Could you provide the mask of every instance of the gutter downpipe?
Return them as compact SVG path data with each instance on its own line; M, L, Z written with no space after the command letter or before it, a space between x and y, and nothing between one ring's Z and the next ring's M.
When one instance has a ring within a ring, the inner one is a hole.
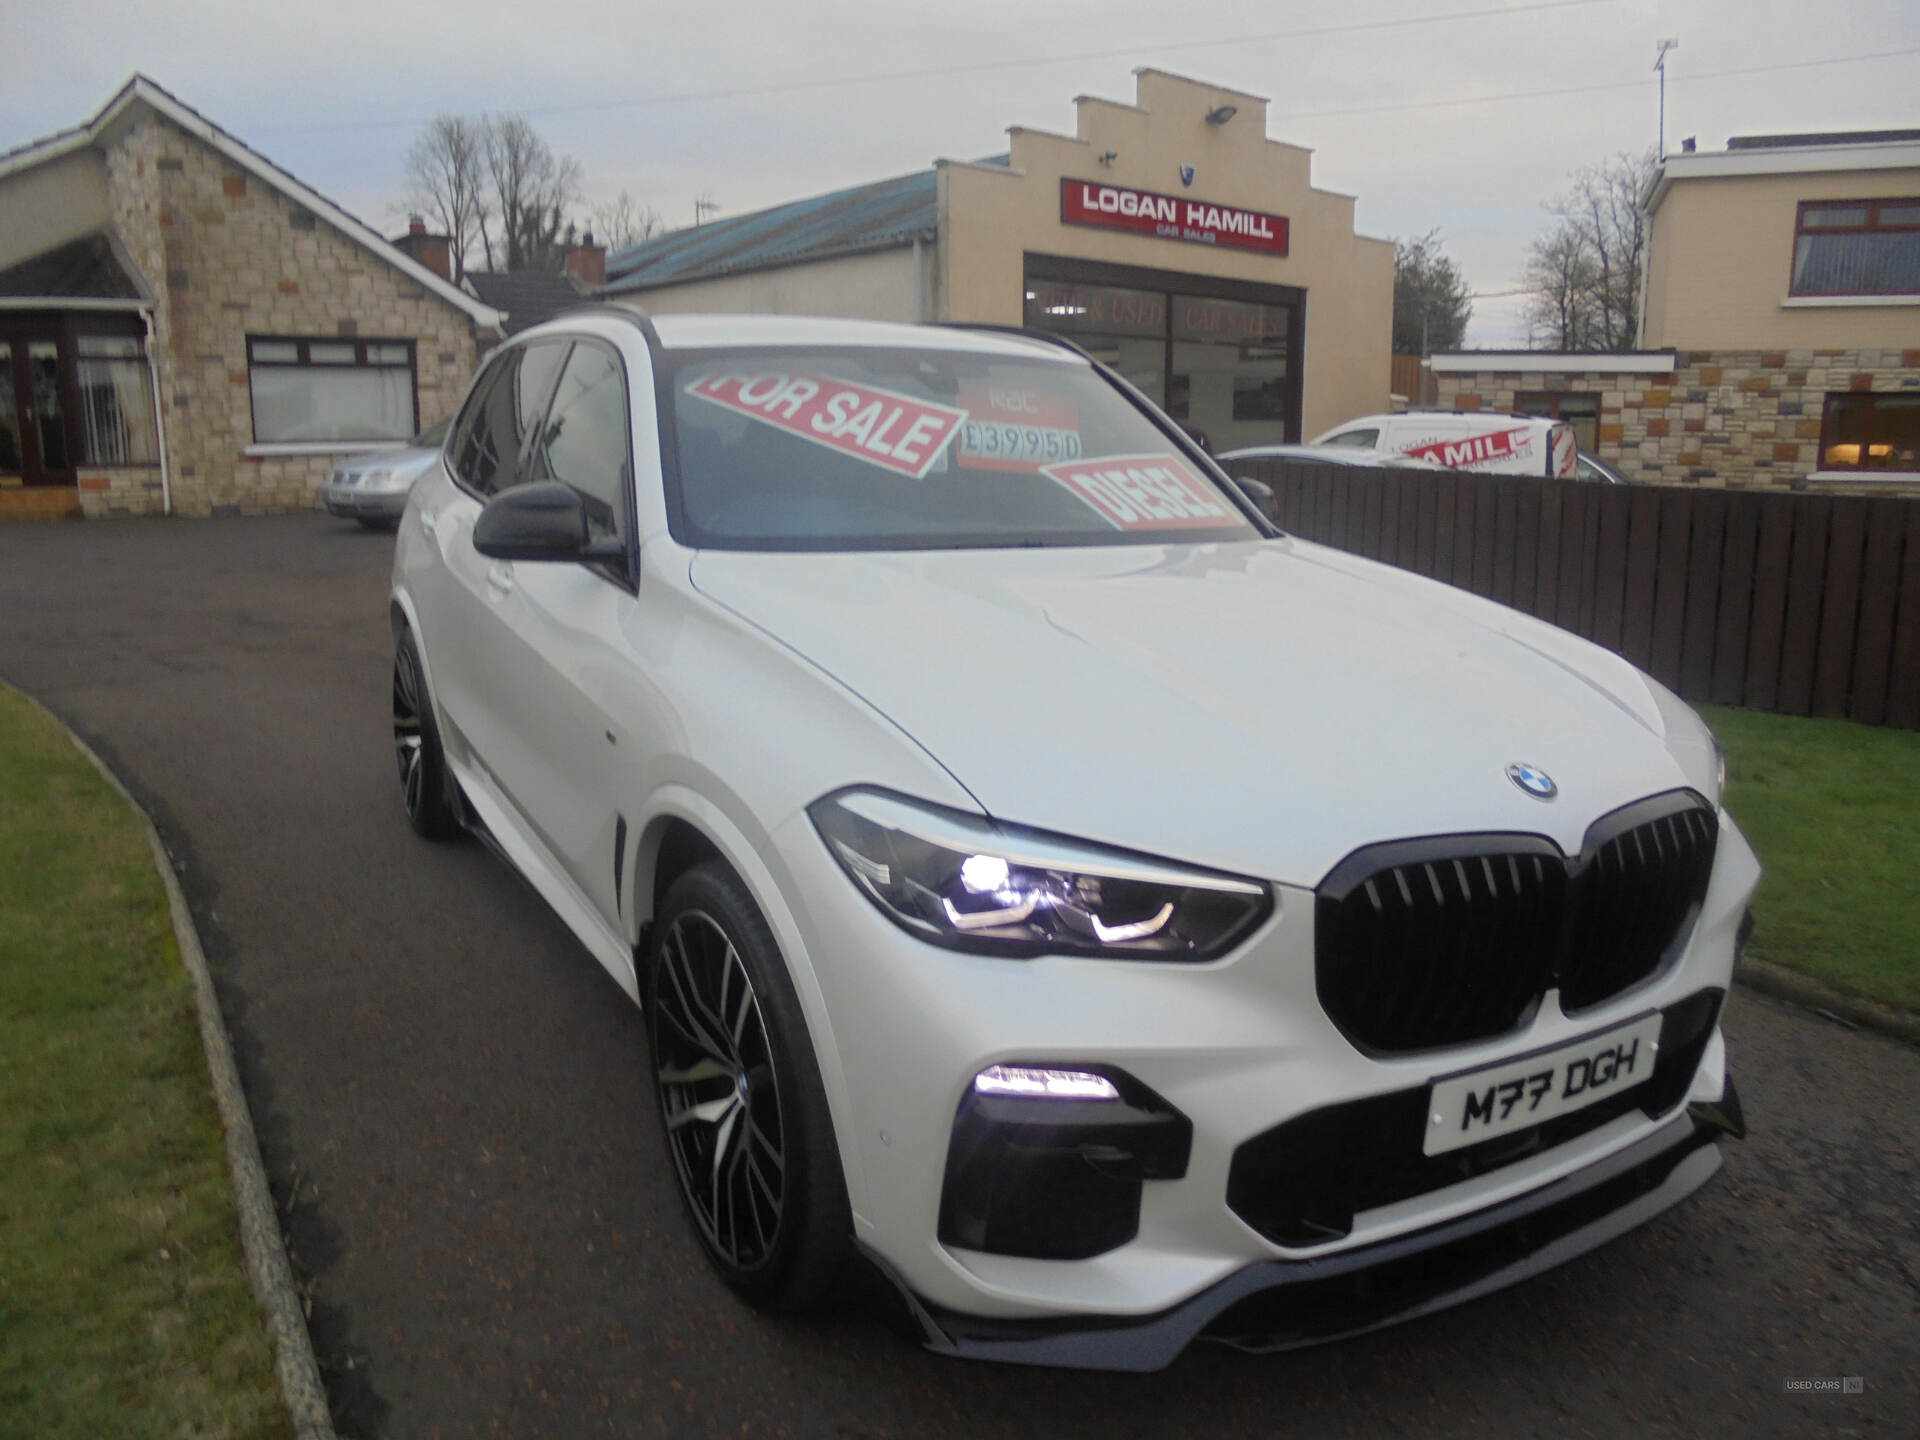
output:
M914 277L914 322L923 324L927 322L925 298L923 251L923 239L916 233L912 243L912 258Z
M163 517L172 515L167 441L157 363L154 357L154 328L151 308L143 307L141 311L146 334L145 348L153 400L155 407L156 435L163 502Z

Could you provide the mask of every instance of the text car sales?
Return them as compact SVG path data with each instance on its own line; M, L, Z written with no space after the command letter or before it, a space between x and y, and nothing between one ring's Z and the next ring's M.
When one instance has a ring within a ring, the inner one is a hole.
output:
M1114 187L1083 184L1081 202L1084 210L1155 221L1158 234L1210 243L1220 235L1239 236L1252 240L1273 241L1277 238L1265 214Z

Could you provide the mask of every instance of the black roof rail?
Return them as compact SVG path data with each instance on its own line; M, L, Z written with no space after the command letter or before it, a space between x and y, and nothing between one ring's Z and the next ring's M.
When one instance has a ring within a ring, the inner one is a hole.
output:
M641 308L605 301L589 300L577 305L572 306L549 317L549 321L571 318L586 315L598 315L623 318L634 323L645 329L651 324L651 315Z

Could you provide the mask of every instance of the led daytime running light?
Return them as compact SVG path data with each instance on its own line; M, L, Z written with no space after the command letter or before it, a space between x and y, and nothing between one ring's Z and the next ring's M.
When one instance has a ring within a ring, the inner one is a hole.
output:
M973 1087L977 1094L1084 1101L1116 1100L1120 1098L1118 1088L1104 1076L1085 1071L993 1065L975 1075Z

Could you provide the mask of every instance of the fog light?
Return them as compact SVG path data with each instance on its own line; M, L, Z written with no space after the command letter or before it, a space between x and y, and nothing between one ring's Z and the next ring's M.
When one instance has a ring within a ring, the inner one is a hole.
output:
M1137 1235L1144 1181L1180 1179L1186 1172L1192 1141L1192 1123L1160 1096L1125 1072L1104 1066L1097 1071L1030 1063L987 1066L960 1097L949 1145L938 1232L942 1244L997 1254L1060 1260L1085 1259L1124 1245Z
M994 1065L978 1073L972 1086L978 1094L1080 1100L1114 1100L1119 1098L1119 1091L1112 1081L1101 1075L1079 1071Z

